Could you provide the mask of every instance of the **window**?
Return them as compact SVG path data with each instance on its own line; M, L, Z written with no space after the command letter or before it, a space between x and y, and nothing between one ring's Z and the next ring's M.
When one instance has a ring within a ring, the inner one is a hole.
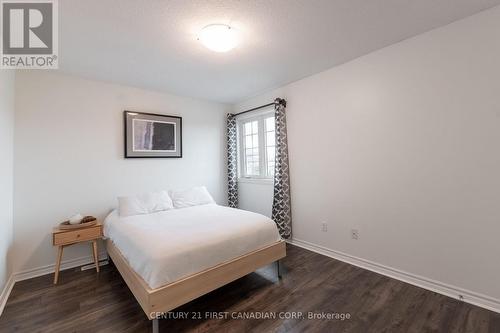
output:
M240 178L253 179L272 179L274 175L275 155L275 125L274 112L268 112L255 116L245 118L238 120L239 141L238 150L240 163L239 174Z

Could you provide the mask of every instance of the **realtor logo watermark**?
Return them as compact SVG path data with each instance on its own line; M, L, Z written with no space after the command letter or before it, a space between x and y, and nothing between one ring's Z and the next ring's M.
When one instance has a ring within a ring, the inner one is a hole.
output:
M0 54L1 57L0 68L9 69L58 69L58 21L57 0L33 0L29 1L13 0L0 0L1 33Z

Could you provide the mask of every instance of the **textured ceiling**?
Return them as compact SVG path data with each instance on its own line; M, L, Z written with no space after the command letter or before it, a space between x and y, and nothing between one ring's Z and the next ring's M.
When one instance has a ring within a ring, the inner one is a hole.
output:
M236 102L266 90L274 88L321 71L394 43L499 4L499 0L143 0L59 0L60 34L60 71L90 78L228 103ZM243 37L241 44L231 52L221 54L209 51L196 40L196 35L201 28L211 23L226 23L238 29Z

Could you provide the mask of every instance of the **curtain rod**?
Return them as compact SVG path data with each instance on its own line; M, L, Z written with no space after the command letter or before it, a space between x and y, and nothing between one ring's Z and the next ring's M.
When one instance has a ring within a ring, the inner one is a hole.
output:
M250 112L267 107L274 105L278 105L280 104L286 107L286 100L280 98L276 98L274 102L270 103L260 106L244 111L234 114L235 116L237 115L241 115Z

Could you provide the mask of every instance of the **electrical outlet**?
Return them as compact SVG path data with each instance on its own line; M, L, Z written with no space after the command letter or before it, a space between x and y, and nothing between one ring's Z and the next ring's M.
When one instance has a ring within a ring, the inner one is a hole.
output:
M328 224L326 222L322 222L322 232L327 232L328 230Z
M356 229L351 229L351 238L355 240L358 240L359 238L359 231Z

